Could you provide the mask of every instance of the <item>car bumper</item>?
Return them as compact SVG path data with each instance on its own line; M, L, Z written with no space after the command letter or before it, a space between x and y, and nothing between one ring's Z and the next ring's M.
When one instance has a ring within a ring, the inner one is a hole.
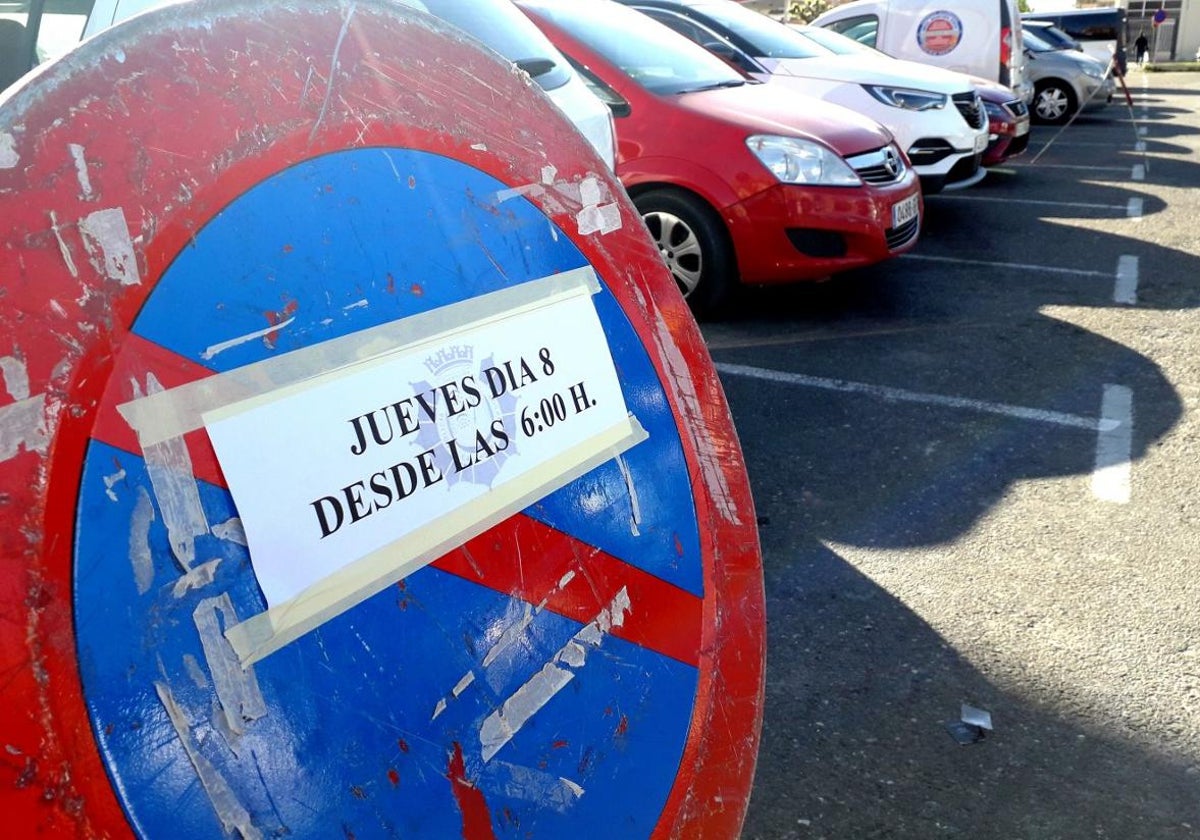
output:
M825 278L832 274L876 263L911 249L917 240L924 210L917 178L910 168L901 180L891 185L869 185L859 188L814 187L779 184L722 211L734 244L742 283L772 284ZM907 200L911 203L915 196L917 216L897 228L893 226L893 208Z
M996 166L1010 158L1021 154L1028 148L1030 129L1030 118L1027 114L1017 119L1004 121L994 120L989 123L989 143L980 163L985 167Z
M1093 79L1089 76L1081 92L1082 111L1092 111L1105 108L1112 101L1115 91L1115 82L1110 75L1102 81Z

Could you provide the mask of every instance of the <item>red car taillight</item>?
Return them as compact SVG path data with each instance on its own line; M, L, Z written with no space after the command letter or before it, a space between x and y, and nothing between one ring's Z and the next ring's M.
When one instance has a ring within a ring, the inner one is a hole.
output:
M1000 38L1000 62L1002 67L1009 67L1012 58L1013 46L1012 29L1008 27L1004 27L1001 31Z

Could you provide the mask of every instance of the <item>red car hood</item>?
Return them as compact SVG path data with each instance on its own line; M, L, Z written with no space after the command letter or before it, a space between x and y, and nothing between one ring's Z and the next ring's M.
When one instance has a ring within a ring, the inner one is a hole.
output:
M749 83L740 87L724 88L680 94L676 101L682 107L746 130L748 134L767 134L802 137L823 142L844 157L880 148L893 140L891 133L878 123L849 109L771 85Z

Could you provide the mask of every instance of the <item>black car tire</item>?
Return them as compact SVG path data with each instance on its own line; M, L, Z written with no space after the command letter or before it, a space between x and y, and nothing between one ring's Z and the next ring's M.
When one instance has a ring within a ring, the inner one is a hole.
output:
M1056 79L1039 81L1035 87L1035 93L1030 113L1038 122L1050 124L1062 124L1069 120L1078 108L1077 98L1072 88L1066 83Z
M697 196L678 189L658 188L635 195L633 201L680 290L693 313L698 319L712 314L727 301L734 285L736 266L728 233L719 217L711 207Z

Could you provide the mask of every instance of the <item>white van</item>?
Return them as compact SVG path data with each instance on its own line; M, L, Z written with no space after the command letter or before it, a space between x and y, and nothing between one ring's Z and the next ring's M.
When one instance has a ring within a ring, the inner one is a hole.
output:
M463 30L527 71L565 115L572 121L611 169L615 160L615 139L612 115L543 34L507 0L399 0L406 5L434 14ZM0 0L0 92L38 64L62 55L82 40L152 7L167 5L170 0Z
M1013 89L1028 103L1034 91L1026 79L1021 20L1015 0L855 0L834 8L816 18L812 24L831 29L897 58L928 64L994 81Z

